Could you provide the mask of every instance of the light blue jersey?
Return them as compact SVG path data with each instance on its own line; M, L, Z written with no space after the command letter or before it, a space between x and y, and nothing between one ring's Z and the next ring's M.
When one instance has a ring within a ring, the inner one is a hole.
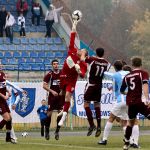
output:
M113 85L113 89L116 102L119 103L125 101L126 101L126 96L120 93L120 90L122 83L123 78L130 72L126 71L124 71L123 70L113 73L106 72L103 74L107 77L111 77L113 80L114 84Z

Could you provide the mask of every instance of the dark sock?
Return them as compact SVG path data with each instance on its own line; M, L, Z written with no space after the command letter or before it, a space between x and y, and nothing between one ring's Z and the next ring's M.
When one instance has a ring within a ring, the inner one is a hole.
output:
M66 112L68 112L70 106L70 102L65 102L63 111Z
M58 116L57 119L57 124L56 131L54 132L59 132L60 128L60 126L58 124L61 119L62 116Z
M132 133L132 127L128 126L127 126L126 130L125 135L126 140L129 140Z
M0 123L0 129L2 129L5 125L7 122L7 121L3 119Z
M12 120L8 121L7 120L6 126L6 130L11 130L12 128Z
M46 118L45 125L45 132L48 133L49 133L49 130L51 122L51 116L50 116Z
M93 117L92 116L92 112L90 108L91 107L86 107L85 109L87 117L90 127L94 126Z
M101 128L101 120L100 107L95 107L95 111L97 123L97 127L100 128Z
M6 139L10 139L11 137L10 133L12 132L9 130L7 130L6 133Z

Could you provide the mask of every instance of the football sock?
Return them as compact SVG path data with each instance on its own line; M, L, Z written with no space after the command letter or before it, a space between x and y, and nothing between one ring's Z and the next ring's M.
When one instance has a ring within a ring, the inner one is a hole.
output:
M90 127L94 126L93 117L92 116L92 112L90 108L91 107L86 107L85 109L87 117Z
M15 136L14 128L12 126L11 133L11 138L16 139L17 139L16 134Z
M138 125L134 125L132 131L132 138L134 142L134 144L137 144L138 146L139 134L139 126Z
M7 121L3 119L0 123L0 129L2 129L5 125L7 122Z
M103 136L103 140L107 140L108 137L112 128L113 125L114 124L108 121L107 122L105 126Z
M101 120L100 107L95 107L96 118L97 122L97 127L100 128L101 128Z
M132 133L132 127L128 126L127 126L125 135L125 139L129 141L130 137Z
M127 126L123 126L123 134L125 135L126 130Z
M6 126L6 130L10 130L11 132L12 126L12 120L8 120L10 121L7 121Z
M58 124L61 119L62 116L58 116L57 119L57 124L56 131L54 132L59 132L60 128L60 126Z
M67 114L70 106L70 102L65 102L63 112L67 112Z

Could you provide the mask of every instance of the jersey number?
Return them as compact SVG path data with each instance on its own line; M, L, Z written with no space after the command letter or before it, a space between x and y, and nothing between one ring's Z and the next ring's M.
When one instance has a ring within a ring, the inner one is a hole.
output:
M130 82L131 86L130 84L130 89L133 90L135 89L135 82L134 81L135 77L131 78L130 77Z
M102 75L104 71L104 67L100 66L102 67L98 66L96 66L97 69L96 72L95 76L99 76L97 75L101 76L102 76Z

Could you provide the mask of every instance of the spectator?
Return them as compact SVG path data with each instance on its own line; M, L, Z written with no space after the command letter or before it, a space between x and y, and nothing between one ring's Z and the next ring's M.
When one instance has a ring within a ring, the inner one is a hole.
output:
M6 31L6 37L9 37L10 39L11 44L13 41L13 26L15 23L16 22L14 16L9 12L7 12L6 21L5 27Z
M16 6L18 15L19 17L20 13L22 13L24 14L22 15L26 17L28 10L28 4L26 0L18 0Z
M26 37L24 36L26 36L25 29L25 18L21 12L20 15L18 18L18 25L20 29L20 36Z
M36 24L34 22L35 18L37 18L37 26L41 25L40 24L40 18L42 15L42 9L41 5L37 2L33 2L32 9L31 8L32 14L32 25Z
M46 127L45 124L46 126L45 122L46 123L47 116L48 106L46 104L46 100L43 99L41 102L42 105L37 109L37 112L40 118L41 128L41 134L42 138L44 135L44 131Z
M7 14L6 9L3 5L2 8L0 12L0 37L3 37L3 31L5 27L6 19Z
M51 32L52 26L54 22L57 23L58 23L58 13L64 8L62 7L56 9L54 5L51 4L49 7L49 10L47 10L45 18L46 28L47 29L45 37L51 37Z

